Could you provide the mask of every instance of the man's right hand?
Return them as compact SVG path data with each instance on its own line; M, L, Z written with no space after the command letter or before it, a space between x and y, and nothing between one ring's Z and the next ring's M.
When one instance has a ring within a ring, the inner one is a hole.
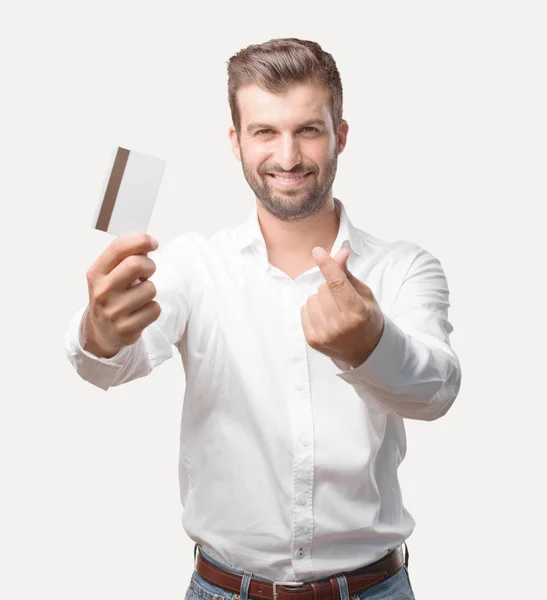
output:
M110 358L119 352L121 348L136 342L144 329L158 318L161 312L161 306L153 299L156 295L156 287L148 278L152 276L156 269L155 263L146 255L157 248L157 240L144 233L133 233L119 236L106 248L88 270L86 274L88 283L89 303L83 324L81 342L84 349L99 357Z

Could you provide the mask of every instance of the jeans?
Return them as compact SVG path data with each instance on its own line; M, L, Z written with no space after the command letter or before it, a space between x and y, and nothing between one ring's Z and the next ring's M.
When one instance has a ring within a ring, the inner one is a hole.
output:
M415 600L408 573L406 564L395 574L383 581L357 594L349 596L345 574L338 574L336 577L338 581L340 592L340 600ZM233 600L237 594L214 585L205 580L194 570L190 583L186 593L185 600ZM243 577L239 595L235 600L251 600L248 595L248 587L252 576L256 579L265 579L248 572L240 571L213 558L200 548L199 550L204 557L211 562Z

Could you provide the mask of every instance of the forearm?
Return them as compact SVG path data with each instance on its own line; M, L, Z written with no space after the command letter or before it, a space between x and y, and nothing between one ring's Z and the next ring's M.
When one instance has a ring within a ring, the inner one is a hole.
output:
M385 316L384 332L380 341L368 359L362 364L353 369L342 363L336 363L343 371L337 375L352 385L363 400L376 406L382 410L394 413L402 417L423 420L434 420L444 415L453 403L459 391L461 380L461 368L457 357L449 345L435 338L425 335L405 333L389 317Z
M450 344L449 335L454 329L448 319L449 293L447 281L439 260L421 248L412 259L392 305L383 310L384 328L380 341L365 361L353 369L349 364L337 364L344 372L336 374L352 385L363 400L372 404L383 410L397 414L402 417L425 420L433 420L445 414L453 403L459 391L461 380L461 370L459 361Z
M80 328L86 307L81 308L72 319L65 337L65 348L68 359L82 378L103 390L146 376L155 368L173 355L173 347L183 336L191 310L191 302L199 287L201 280L201 269L197 266L199 254L193 241L197 236L193 234L183 234L173 239L162 248L155 257L157 271L149 278L155 285L157 290L156 299L162 309L158 319L145 328L136 343L123 347L115 354L107 358L109 353L108 343L88 346L84 338L80 338Z

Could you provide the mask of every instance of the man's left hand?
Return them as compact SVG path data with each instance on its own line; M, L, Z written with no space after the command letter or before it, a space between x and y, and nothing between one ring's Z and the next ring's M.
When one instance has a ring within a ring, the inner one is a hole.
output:
M306 340L311 347L336 360L340 360L354 367L361 365L368 357L377 345L383 333L384 321L382 312L369 287L348 271L346 264L350 251L345 248L340 249L334 258L322 248L316 247L317 254L314 258L326 281L320 284L317 294L311 295L301 309L302 324Z

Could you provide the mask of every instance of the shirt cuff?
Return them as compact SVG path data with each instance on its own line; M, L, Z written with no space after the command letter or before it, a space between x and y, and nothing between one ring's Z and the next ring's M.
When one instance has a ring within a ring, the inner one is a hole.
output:
M85 318L87 314L88 306L86 306L80 313L79 323L77 329L78 334L74 336L73 346L79 354L83 354L87 357L105 364L107 364L119 367L123 366L127 356L131 350L131 346L124 346L113 356L108 358L104 357L99 357L84 349L82 345L82 330Z
M128 363L129 359L128 354L137 350L132 346L124 346L114 357L106 358L98 357L82 348L80 340L80 331L87 308L87 304L79 310L73 318L65 337L65 351L70 362L83 379L106 391L110 387L115 384L121 373L122 367ZM134 345L142 344L142 337Z
M353 368L346 363L335 362L343 371L336 376L351 384L367 383L381 389L388 389L396 384L395 378L400 379L401 373L397 371L399 366L404 364L407 346L406 334L384 313L384 327L382 336L371 354L361 365Z

